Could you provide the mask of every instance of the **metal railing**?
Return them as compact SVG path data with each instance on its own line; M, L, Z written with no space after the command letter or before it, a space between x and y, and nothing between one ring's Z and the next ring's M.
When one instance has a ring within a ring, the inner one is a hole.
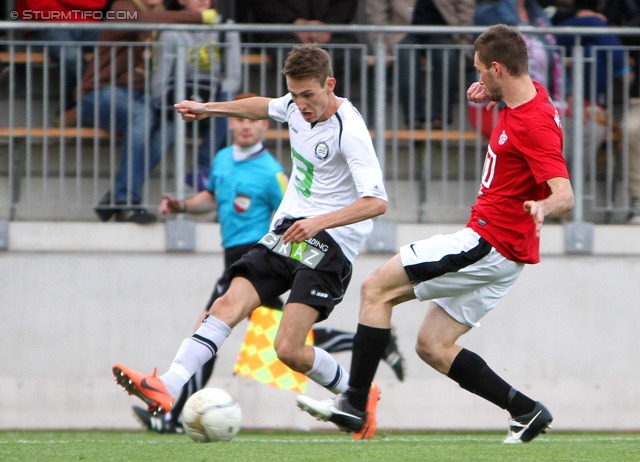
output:
M388 57L381 39L383 33L407 31L395 26L351 26L349 32L379 35L378 45L372 53L364 44L328 45L337 73L337 95L349 98L361 112L373 134L375 147L385 174L391 204L387 216L397 222L459 222L465 219L477 191L487 142L480 128L480 120L471 120L464 92L474 73L470 65L471 47L398 45ZM114 189L123 140L116 127L120 121L112 117L108 125L87 124L80 103L71 119L61 109L67 94L64 84L68 71L51 57L52 46L62 46L63 54L75 54L78 62L98 55L108 49L110 54L123 45L132 56L136 48L143 48L143 65L138 71L144 72L143 100L151 107L153 56L162 51L156 43L87 43L83 52L76 43L61 43L8 40L0 42L0 191L0 215L16 220L95 220L92 209L105 191ZM574 221L623 222L630 205L628 169L631 156L640 154L632 149L629 135L625 129L634 110L631 99L640 97L632 91L627 75L618 80L610 71L607 75L607 111L598 113L604 138L572 143L571 172L578 203L573 217ZM198 140L208 130L214 139L222 135L213 123L199 131L179 121L175 123L160 116L160 162L143 184L141 204L155 209L164 191L184 196L194 192L184 186L185 173L197 174ZM242 43L240 91L280 97L287 89L280 69L290 44ZM582 113L582 94L577 81L592 89L595 76L595 65L590 66L590 74L586 76L580 36L605 33L597 28L523 28L524 33L572 35L577 42L570 57L557 48L562 60L562 80L570 67L576 93L572 111ZM274 123L266 144L287 169L290 165L286 128ZM103 29L178 30L207 30L208 26L99 23L90 27ZM568 119L563 115L565 136L577 140L595 136L580 117ZM451 104L444 105L443 117L451 121L436 129L431 123L433 95L453 95ZM176 101L185 96L181 82L189 72L188 50L177 53ZM401 80L416 69L401 67L399 53L408 53L410 66L418 66L418 78L410 78L408 104L400 92ZM247 32L276 32L281 27L269 25L222 25L219 30ZM439 34L456 32L479 33L484 28L412 27L413 32ZM27 28L64 27L58 24L0 22L0 27L19 33ZM432 66L434 53L440 53L444 62L455 62L453 75L449 66ZM629 65L640 51L632 47L622 49ZM414 117L419 106L425 107L425 125L415 123ZM622 35L639 34L638 30L616 28L605 31ZM344 31L344 26L314 26L317 30ZM145 140L145 164L150 160L151 140ZM75 67L77 81L82 81L83 67ZM416 100L418 85L424 90L424 100ZM433 88L434 76L443 82L442 88ZM611 60L612 49L598 49ZM132 89L133 73L127 81ZM79 88L75 98L83 98ZM136 200L129 194L127 202ZM215 47L224 50L224 43Z

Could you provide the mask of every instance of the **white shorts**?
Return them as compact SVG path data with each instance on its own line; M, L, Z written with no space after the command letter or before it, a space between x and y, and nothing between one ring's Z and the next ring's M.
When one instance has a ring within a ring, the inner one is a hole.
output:
M470 228L465 228L455 233L444 235L438 235L400 247L401 261L414 287L415 294L419 301L430 300L435 302L457 321L471 327L478 327L480 319L497 304L515 282L525 265L507 259Z

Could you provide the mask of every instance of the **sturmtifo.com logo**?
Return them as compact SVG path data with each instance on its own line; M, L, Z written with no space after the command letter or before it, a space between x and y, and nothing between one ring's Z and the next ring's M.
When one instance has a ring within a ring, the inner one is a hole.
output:
M101 11L72 10L68 11L44 10L32 10L26 9L22 11L22 19L16 11L10 11L10 17L12 20L23 19L24 20L47 21L87 21L92 20L96 21L109 20L119 20L130 21L138 19L138 11L109 11L105 12Z

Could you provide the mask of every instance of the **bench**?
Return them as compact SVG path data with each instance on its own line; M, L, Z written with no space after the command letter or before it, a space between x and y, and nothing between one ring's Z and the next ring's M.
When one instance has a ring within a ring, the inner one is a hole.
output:
M22 51L15 51L13 57L13 64L25 64L29 63L34 64L44 64L46 60L43 52L36 51L32 51L29 53ZM270 54L250 53L242 53L241 58L241 63L252 66L265 64L266 65L272 64L272 58ZM0 64L7 65L11 64L11 53L7 51L2 51L0 54ZM89 58L93 55L90 53L85 54L85 58Z
M14 57L13 62L16 64L25 64L27 63L42 64L45 62L44 53L36 51L33 51L29 53L21 51L19 52L14 52ZM7 51L2 51L0 54L0 64L4 64L7 65L11 63L11 53Z
M73 127L67 127L63 128L57 127L29 127L0 127L0 140L7 140L12 137L15 140L23 140L29 138L39 140L47 138L53 139L57 138L76 139L93 139L95 135L100 139L109 139L109 132L102 129L96 129L89 127L83 127L79 128Z
M108 130L83 127L68 126L63 128L59 127L21 127L0 127L0 139L5 141L12 137L15 141L30 138L34 140L53 139L63 138L89 140L95 137L101 140L109 139L110 136ZM479 137L475 131L443 130L433 130L429 132L425 130L415 130L412 134L410 130L403 129L395 131L397 139L401 141L461 141L475 141ZM272 128L267 130L266 141L289 140L289 133L286 128L277 129ZM389 141L394 138L394 130L385 130L385 139ZM375 138L375 130L370 130L371 137Z

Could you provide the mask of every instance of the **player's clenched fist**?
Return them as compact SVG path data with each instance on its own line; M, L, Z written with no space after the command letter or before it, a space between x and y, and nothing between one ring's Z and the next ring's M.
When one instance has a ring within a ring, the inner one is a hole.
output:
M183 120L188 121L202 120L206 117L205 112L205 103L203 103L192 101L186 100L182 102L175 104L174 107L181 116Z
M470 86L467 91L467 99L472 102L477 103L484 103L486 100L491 99L483 83L477 82L473 82ZM488 111L492 109L498 102L496 101L489 101L485 109Z
M467 91L467 99L472 102L477 103L481 103L485 102L488 98L488 94L485 89L484 85L479 82L475 82L470 85Z

